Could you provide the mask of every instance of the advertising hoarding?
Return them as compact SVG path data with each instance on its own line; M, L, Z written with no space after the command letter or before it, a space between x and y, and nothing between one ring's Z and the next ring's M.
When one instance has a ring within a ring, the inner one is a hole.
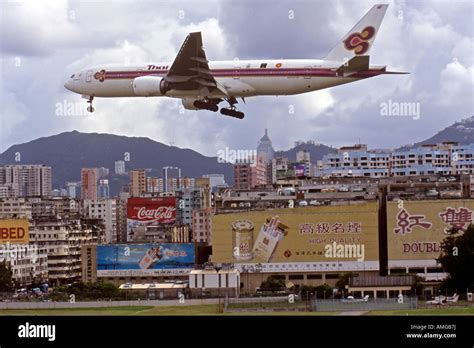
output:
M187 268L193 268L195 260L194 243L150 243L148 244L125 244L103 245L97 246L97 271L99 276L102 273L112 274L112 271L137 271L133 274L157 273L155 271L171 270Z
M0 244L10 243L13 244L27 244L29 241L29 223L28 219L0 219Z
M131 240L131 235L133 235L135 229L142 229L148 226L154 226L164 224L173 224L176 220L176 199L173 197L157 197L155 198L129 198L127 204L127 232L128 240Z
M213 246L212 261L218 263L277 263L323 261L378 261L378 206L375 202L349 205L290 208L263 211L214 215L213 220Z
M474 208L474 200L435 200L431 201L393 201L387 203L387 226L388 260L432 260L438 258L441 252L440 245L443 240L448 234L448 230L455 226L461 234L472 221Z

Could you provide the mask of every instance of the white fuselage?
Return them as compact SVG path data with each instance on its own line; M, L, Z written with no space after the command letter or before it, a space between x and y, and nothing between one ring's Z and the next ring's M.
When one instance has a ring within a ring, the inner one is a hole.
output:
M251 60L219 61L209 62L210 71L217 82L227 90L228 96L237 97L249 97L261 95L291 95L304 93L331 87L382 74L384 73L384 66L371 66L369 70L360 71L348 77L337 71L343 62L338 61L312 60L300 60ZM73 75L65 82L65 87L72 91L86 96L99 97L126 97L145 96L136 93L134 86L134 80L138 77L148 76L162 78L166 75L171 63L156 63L136 67L126 66L103 67L87 69ZM180 98L223 98L227 97L218 89L213 89L206 94L196 90L172 90L164 95L158 92L149 96L164 96Z

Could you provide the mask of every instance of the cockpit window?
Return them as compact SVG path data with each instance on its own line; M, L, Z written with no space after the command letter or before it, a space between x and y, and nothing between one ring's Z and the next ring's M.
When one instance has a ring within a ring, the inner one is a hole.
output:
M73 74L69 77L71 78L74 78L75 74Z

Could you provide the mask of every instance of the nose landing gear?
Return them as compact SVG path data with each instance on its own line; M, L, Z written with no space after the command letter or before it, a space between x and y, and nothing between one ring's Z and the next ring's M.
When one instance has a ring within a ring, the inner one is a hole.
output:
M87 111L91 113L93 113L95 109L94 108L92 105L92 104L94 97L92 96L91 95L88 99L87 103L90 105L87 107Z

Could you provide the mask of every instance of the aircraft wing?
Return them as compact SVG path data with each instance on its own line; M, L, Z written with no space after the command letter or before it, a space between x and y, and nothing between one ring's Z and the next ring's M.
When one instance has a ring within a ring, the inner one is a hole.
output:
M203 46L201 32L195 32L189 34L186 38L167 74L165 80L171 84L175 85L177 89L189 89L196 85L202 92L209 91L215 88L219 89L224 95L228 96L227 90L215 80L210 71L207 58Z

